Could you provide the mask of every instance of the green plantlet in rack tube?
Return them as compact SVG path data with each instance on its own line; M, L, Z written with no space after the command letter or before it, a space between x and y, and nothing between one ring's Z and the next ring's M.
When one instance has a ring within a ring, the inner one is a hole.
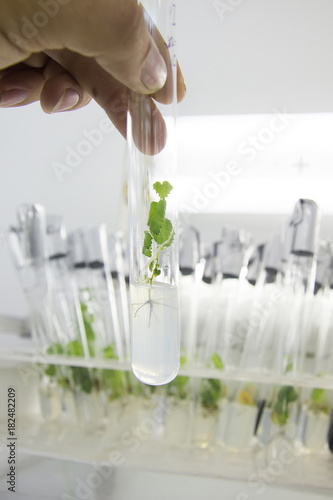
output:
M275 424L281 427L285 426L288 422L290 413L290 404L294 402L298 399L298 394L292 386L282 386L279 390L277 394L277 398L275 403L272 409L271 416L271 421ZM293 364L290 355L285 355L285 366L284 373L287 374L293 370Z
M292 386L284 386L279 389L277 394L277 398L275 403L272 409L271 417L271 421L275 424L283 428L288 422L290 414L290 404L298 400L298 394Z
M119 370L111 369L102 369L101 372L102 379L105 385L106 391L110 400L116 399L122 397L125 393L125 378L123 372ZM115 360L119 359L115 352L115 345L111 344L103 349L103 353L104 359Z
M201 383L200 391L199 396L202 407L208 410L212 411L218 409L218 403L220 399L226 395L227 389L222 383L219 379L208 378L210 379L203 379ZM211 357L210 364L216 369L222 371L224 367L223 363L218 353L214 352Z
M68 375L68 369L64 367L53 365L55 364L50 364L45 367L44 372L50 379L55 381L60 387L67 390L71 388L70 378ZM50 345L47 349L46 354L49 355L64 355L64 348L62 344L57 342Z
M62 367L51 364L46 366L44 372L47 376L56 381L58 385L64 389L70 389L73 383L81 388L83 392L90 393L94 385L98 389L100 385L98 378L96 376L96 370L92 370L95 376L92 380L89 370L84 367L75 366L69 367ZM76 339L64 345L57 342L50 345L46 352L49 355L66 355L80 357L84 357L84 352L82 343L80 339ZM90 357L94 357L95 347L94 345L96 336L92 327L94 320L94 316L89 312L88 305L81 301L80 306L85 332ZM87 293L90 301L90 295L88 290L83 291Z
M84 392L88 394L92 392L94 384L88 368L84 367L76 366L71 366L70 368L72 372L73 380L74 384L78 386ZM76 340L69 342L66 346L66 354L69 356L84 357L84 352L82 344L80 340Z
M181 400L187 399L188 393L188 386L189 376L179 375L172 381L167 384L167 392L168 396L174 396ZM185 354L180 355L180 368L182 368L186 365L187 359Z
M325 390L320 388L314 388L311 393L309 404L309 410L315 413L316 414L322 413L328 415L330 410L330 407Z
M142 250L142 254L149 258L147 263L141 273L141 283L146 283L152 286L153 279L161 274L159 262L159 253L166 248L171 246L173 242L175 233L174 228L170 220L165 216L167 203L166 199L174 187L167 181L155 182L152 186L159 197L159 201L151 201L147 224L149 230L144 231L144 240Z

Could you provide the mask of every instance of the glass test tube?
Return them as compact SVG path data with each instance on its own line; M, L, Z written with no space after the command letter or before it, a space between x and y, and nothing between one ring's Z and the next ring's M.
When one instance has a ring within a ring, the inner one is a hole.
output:
M42 353L46 352L50 343L57 342L59 333L54 322L54 310L50 295L51 286L50 275L46 259L46 244L45 240L46 220L45 208L37 204L31 205L19 205L17 212L18 220L18 227L10 232L9 240L12 252L29 308L33 339L36 348ZM41 413L45 421L54 421L60 416L61 408L60 393L55 380L56 370L54 366L47 366L43 365L40 369L40 381L39 392Z
M45 264L45 208L37 204L33 205L19 205L17 212L18 222L18 228L11 228L8 239L11 251L21 284L28 304L33 337L35 348L42 352L46 345L55 338L55 333L52 327L52 316L49 305L48 297L49 283L49 279Z
M175 127L177 94L176 85L177 62L175 52L175 3L168 0L161 2L149 0L142 2L149 15L145 14L147 25L166 63L168 75L164 88L154 95L154 100L149 96L129 92L127 129L129 153L129 175L128 179L129 203L130 251L130 308L131 330L131 358L133 371L137 378L143 382L152 385L166 384L176 376L179 368L179 305L178 282L178 237L176 191L176 132Z
M291 305L293 306L288 329L286 330L285 347L285 359L288 364L292 363L292 370L294 373L303 372L306 366L306 354L308 347L312 342L311 337L311 330L309 329L310 319L310 313L313 307L313 300L315 284L316 270L316 261L319 239L320 218L318 207L314 201L306 199L300 199L296 204L289 224L294 228L290 255L289 256L284 283L285 289L291 291L292 295Z

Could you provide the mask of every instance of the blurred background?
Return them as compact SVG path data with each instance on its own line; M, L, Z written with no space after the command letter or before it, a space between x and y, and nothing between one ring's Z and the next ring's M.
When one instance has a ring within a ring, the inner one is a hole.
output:
M180 0L177 7L178 52L187 87L187 97L179 106L178 130L181 212L202 231L203 239L212 240L222 225L233 225L250 231L258 242L280 229L281 223L300 197L313 198L318 204L322 213L321 231L324 238L330 238L332 231L333 203L331 194L333 175L333 64L331 57L333 46L333 3L329 0ZM0 190L0 233L5 232L11 224L15 224L17 205L24 202L37 202L44 205L49 213L64 214L68 231L82 225L106 222L111 232L120 229L126 232L126 142L108 121L103 110L93 102L77 112L47 116L42 112L38 103L25 108L3 109L0 114L1 145L0 150L1 177ZM6 245L0 240L0 314L26 315L26 307Z

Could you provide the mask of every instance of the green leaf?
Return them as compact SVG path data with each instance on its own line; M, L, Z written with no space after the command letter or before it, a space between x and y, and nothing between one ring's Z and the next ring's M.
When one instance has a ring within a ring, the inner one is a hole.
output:
M224 368L224 366L220 356L215 352L214 352L211 358L212 361L215 368L219 370L223 370Z
M86 336L88 342L93 342L96 338L96 336L93 329L91 325L94 321L94 317L93 315L88 313L88 305L82 302L81 301L80 306L83 320Z
M83 357L84 355L83 347L80 341L77 340L69 342L66 346L66 351L67 355L72 356L74 356Z
M189 377L187 376L178 375L177 377L167 384L167 391L168 395L175 396L183 401L188 395L188 387ZM186 365L187 359L186 353L182 353L180 357L180 367L184 367Z
M153 239L151 235L148 231L145 231L144 234L145 234L143 246L142 251L143 255L150 257L152 256L152 239Z
M90 323L88 322L83 318L84 326L87 340L89 341L87 342L92 342L94 341L96 337L94 332L92 328Z
M210 384L211 388L216 395L220 396L221 387L221 383L220 380L216 379L208 379L208 383Z
M49 346L46 352L50 355L60 355L64 354L64 348L62 344L58 343L54 343Z
M186 354L182 354L180 357L180 367L184 367L187 361L187 357Z
M83 314L87 313L88 308L86 304L82 302L81 301L80 306L82 315L85 315Z
M103 369L102 372L102 376L107 387L106 388L110 390L110 398L112 399L120 397L124 394L124 375L121 371L117 370L113 370ZM103 349L103 354L105 359L113 359L117 361L118 357L115 352L115 347L114 343Z
M156 243L160 245L164 244L165 248L171 245L173 241L174 235L172 235L173 231L173 227L171 222L169 219L165 218L160 227L160 230L158 234L153 234L154 239Z
M118 359L118 358L115 353L115 348L114 344L112 344L104 348L103 352L104 354L104 358L107 359Z
M311 396L312 401L318 403L320 403L324 401L325 399L325 390L323 389L314 388L312 391Z
M63 355L64 353L64 349L63 345L57 342L52 344L47 348L46 353L49 355ZM44 371L47 376L52 377L50 378L56 377L57 373L57 369L55 365L47 365Z
M272 420L275 423L279 424L280 426L284 426L288 422L289 416L289 404L296 401L298 398L298 394L292 386L282 386L279 390L277 395L277 399L273 409Z
M110 399L114 399L123 396L124 392L124 379L123 372L118 370L109 370L105 369L101 371L105 383L107 387L105 388L109 389L110 395Z
M208 409L217 409L218 405L218 402L222 395L222 384L220 380L216 379L206 379L202 381L200 392L200 397L202 406Z
M293 366L292 359L290 355L286 355L285 358L285 364L286 362L285 371L284 369L285 375L293 370Z
M147 224L154 239L156 235L160 234L161 227L165 218L166 204L166 200L161 200L157 202L151 202L148 220Z
M55 377L56 373L56 369L55 365L48 365L48 366L45 370L45 374L50 377Z
M152 271L153 271L153 270L155 266L156 262L155 260L153 261L149 264L149 270Z
M159 196L162 200L166 198L170 193L173 188L173 187L168 181L164 181L162 184L159 182L154 183L153 186L154 189Z
M74 383L80 387L82 391L88 394L92 393L93 387L93 382L88 369L84 367L71 367L71 368L73 375L73 379Z
M287 402L290 403L294 402L298 399L298 395L294 388L292 387L291 386L288 392L287 398Z

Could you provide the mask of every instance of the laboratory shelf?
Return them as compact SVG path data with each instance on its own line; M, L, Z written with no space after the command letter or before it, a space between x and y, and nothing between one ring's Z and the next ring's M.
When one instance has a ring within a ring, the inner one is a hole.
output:
M282 485L308 491L310 489L325 492L333 492L333 457L328 451L312 454L291 451L291 446L268 460L263 449L255 442L252 449L235 452L218 447L202 449L191 446L176 447L167 445L158 431L142 436L137 432L140 422L118 437L112 439L108 437L108 430L92 433L88 433L76 425L64 419L54 422L43 422L39 416L20 419L17 436L19 453L85 464L92 464L97 469L99 464L105 467L169 473L185 474L190 476L241 480L246 482L247 487L252 487L253 495L257 494L261 487L272 485ZM6 422L2 421L0 425L0 435L6 435Z
M2 350L0 352L2 386L1 403L4 407L0 412L0 465L6 466L6 437L8 433L8 422L5 417L6 387L15 387L18 401L16 423L17 448L19 456L32 456L88 465L95 468L102 465L124 471L182 474L192 477L241 481L250 492L249 498L255 497L266 486L295 488L298 492L311 490L325 494L333 492L333 456L326 448L310 452L293 440L284 437L268 450L255 436L245 448L236 450L215 442L204 447L196 445L190 438L184 440L177 425L173 430L179 438L170 441L166 433L165 420L165 395L141 399L140 408L132 412L125 396L123 401L111 403L107 417L101 419L94 404L90 405L90 421L85 421L71 414L62 413L56 418L46 419L42 410L40 377L45 364L59 363L63 365L81 366L128 370L129 364L115 361L89 360L38 355L32 350ZM215 377L233 380L247 380L247 374L228 374L212 370L194 369L180 372L195 377ZM290 379L290 383L313 387L318 386L318 379L308 380ZM287 381L283 379L257 377L258 382L279 384ZM187 420L181 420L182 429L193 428L193 408ZM322 387L332 388L328 380L320 379ZM157 407L162 408L161 415L157 418ZM114 416L110 409L114 403Z
M333 389L333 377L316 377L306 374L300 375L296 375L289 373L286 375L280 375L259 371L247 371L239 369L221 371L216 369L201 367L187 367L180 369L179 374L193 378L211 378L228 381L236 381L243 382L250 381L255 383L271 385L292 385L296 387L303 387L329 389ZM0 349L0 360L2 364L19 363L24 364L32 368L42 365L48 365L53 364L67 366L78 366L92 368L107 369L125 371L131 371L131 366L129 362L109 359L72 357L49 355L37 351L33 349L15 350L17 349Z

